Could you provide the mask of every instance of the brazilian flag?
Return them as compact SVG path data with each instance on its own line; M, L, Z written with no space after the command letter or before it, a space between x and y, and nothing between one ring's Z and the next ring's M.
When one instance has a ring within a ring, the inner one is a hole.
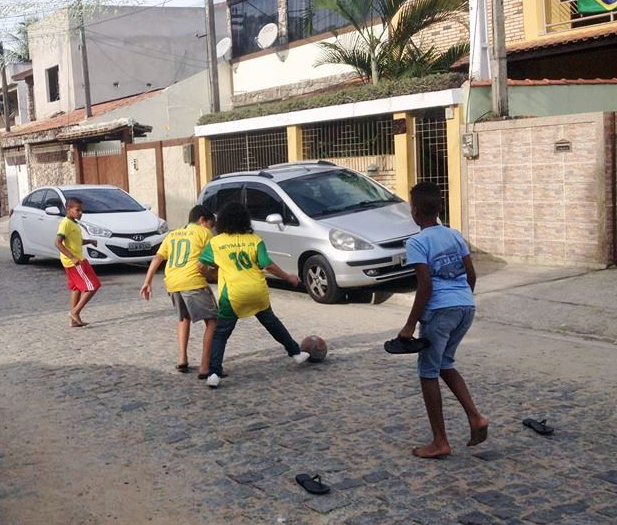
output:
M610 12L617 9L617 0L578 0L578 12L582 14L594 14Z

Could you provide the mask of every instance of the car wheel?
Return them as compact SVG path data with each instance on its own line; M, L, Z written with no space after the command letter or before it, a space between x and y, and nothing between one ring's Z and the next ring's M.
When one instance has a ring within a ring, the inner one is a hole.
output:
M314 255L307 260L303 268L303 282L310 296L317 302L327 304L333 304L339 301L343 297L344 293L339 287L336 282L335 275L331 267L325 258L320 255Z
M26 264L31 257L31 256L24 253L23 244L22 240L18 233L14 233L11 239L11 252L13 259L16 264Z

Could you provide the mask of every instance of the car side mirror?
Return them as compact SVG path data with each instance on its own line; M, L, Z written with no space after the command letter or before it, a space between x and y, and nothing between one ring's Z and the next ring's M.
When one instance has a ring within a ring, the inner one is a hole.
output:
M283 218L281 214L275 213L276 214L271 214L266 217L266 223L270 224L277 225L281 231L284 229L284 222Z
M52 206L45 208L45 210L44 210L47 215L57 216L61 215L60 209L56 206Z
M143 207L147 210L151 210L152 209L152 205L148 203L143 203Z

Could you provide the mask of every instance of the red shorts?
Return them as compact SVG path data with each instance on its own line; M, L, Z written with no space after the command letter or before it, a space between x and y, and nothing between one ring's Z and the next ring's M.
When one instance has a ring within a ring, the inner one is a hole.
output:
M82 260L79 265L67 268L65 266L65 270L67 277L67 285L69 290L82 292L99 290L98 289L102 286L93 268L87 260Z

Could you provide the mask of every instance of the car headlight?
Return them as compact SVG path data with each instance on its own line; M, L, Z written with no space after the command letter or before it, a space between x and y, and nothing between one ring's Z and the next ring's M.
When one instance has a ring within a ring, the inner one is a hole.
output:
M83 227L90 236L102 237L106 237L108 238L112 236L112 231L86 222L80 221L81 226Z
M169 230L169 228L167 222L164 220L160 219L159 225L157 231L158 234L164 234L168 232Z
M373 249L373 246L369 243L344 231L332 229L329 234L330 242L334 248L345 251L368 250Z

